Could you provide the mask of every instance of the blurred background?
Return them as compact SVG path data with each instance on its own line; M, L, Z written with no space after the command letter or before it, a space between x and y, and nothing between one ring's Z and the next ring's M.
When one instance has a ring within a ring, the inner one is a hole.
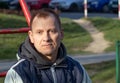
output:
M94 83L116 83L116 58L115 60L116 52L116 43L120 38L120 20L118 0L25 0L29 9L31 13L40 9L45 8L50 8L55 10L59 15L62 23L62 28L63 26L65 36L63 42L65 45L67 49L68 54L77 60L84 65L84 66L88 72L93 82ZM20 45L25 39L27 35L28 25L24 16L18 0L0 0L0 73L4 71L6 72L10 66L14 64L17 60L16 59L16 54ZM0 83L3 83L5 77L1 77L3 78L0 78ZM108 43L107 45L104 41L102 41L101 37L105 39ZM93 43L92 46L94 47L90 47L91 43ZM85 49L89 47L89 51ZM93 42L98 39L98 42ZM94 39L93 35L94 37L95 35L96 39ZM16 32L18 33L13 33ZM105 48L103 47L106 46Z
M84 0L26 0L27 3L30 10L43 8L47 7L55 9L53 8L57 8L62 11L67 12L65 11L78 12L83 12L84 8ZM87 7L89 12L95 12L110 13L117 13L118 11L118 0L87 0ZM19 4L18 0L0 0L0 8L3 9L19 10L21 9L21 8Z

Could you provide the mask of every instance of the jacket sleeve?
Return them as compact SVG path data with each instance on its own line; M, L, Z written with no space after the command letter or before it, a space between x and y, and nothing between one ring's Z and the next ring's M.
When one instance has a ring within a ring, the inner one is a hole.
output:
M16 72L11 68L7 73L7 75L6 75L4 83L23 83L22 79L21 78L17 73L18 72Z
M83 66L78 62L76 60L76 65L77 69L76 67L74 74L76 78L76 83L92 83L92 82L87 72ZM82 80L79 79L82 78ZM82 73L81 74L81 72L82 72Z
M82 65L83 73L83 79L82 83L92 83L92 82L89 76L88 75L88 74Z

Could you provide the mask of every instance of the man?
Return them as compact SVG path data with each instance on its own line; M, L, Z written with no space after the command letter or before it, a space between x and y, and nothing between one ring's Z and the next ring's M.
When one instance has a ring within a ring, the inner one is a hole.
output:
M83 67L78 62L67 56L66 50L64 46L61 41L62 41L63 37L63 33L61 27L61 23L59 18L56 13L49 9L42 9L32 16L30 24L31 28L32 29L28 32L28 36L26 39L24 43L22 43L19 49L18 54L19 58L20 58L18 62L10 68L5 79L5 83L91 83L91 81L89 77Z

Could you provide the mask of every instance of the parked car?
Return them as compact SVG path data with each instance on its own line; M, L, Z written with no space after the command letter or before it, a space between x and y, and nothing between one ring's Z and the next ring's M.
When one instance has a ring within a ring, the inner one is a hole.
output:
M27 0L27 3L30 9L36 9L47 8L49 6L49 2L52 0Z
M110 0L109 4L109 8L111 12L117 13L118 11L118 0Z
M92 0L92 1L88 3L88 10L98 12L109 12L109 8L108 3L109 5L110 0Z
M51 0L50 4L49 2L49 7L53 8L57 8L61 10L68 10L75 11L79 11L83 10L82 7L83 9L82 5L83 7L83 1L85 0Z
M8 6L11 1L12 0L0 0L0 8L3 8L8 9L9 7Z
M17 10L21 9L20 5L18 0L12 0L9 4L9 9L17 9Z
M39 9L44 7L48 7L48 5L50 1L51 0L26 0L26 2L28 5L29 9ZM9 8L12 9L20 9L20 5L18 0L14 0L10 3Z

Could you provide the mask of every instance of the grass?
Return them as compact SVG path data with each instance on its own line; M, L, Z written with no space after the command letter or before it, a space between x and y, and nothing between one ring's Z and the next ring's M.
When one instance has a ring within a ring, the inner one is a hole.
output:
M115 80L115 61L107 61L109 62L104 62L97 64L85 65L85 67L87 70L91 78L92 78L92 82L95 83L116 83Z
M88 32L87 32L82 28L78 25L69 19L64 19L66 18L62 19L62 25L65 33L64 34L64 38L63 42L67 48L68 49L68 53L71 54L83 53L85 52L81 50L84 49L87 45L88 47L88 45L92 40Z
M112 19L108 18L110 19L106 18L94 17L96 18L91 18L87 19L90 20L96 28L105 34L105 36L104 36L106 40L110 41L111 43L110 48L109 46L106 50L106 52L115 51L115 44L117 40L120 40L120 34L119 36L120 32L120 20L116 19L114 19L110 18Z
M4 83L4 79L6 78L3 77L1 78L0 79L0 83Z
M20 45L25 39L27 35L26 33L22 34L1 34L0 37L1 41L0 42L0 50L1 48L0 53L0 59L15 59L16 58L16 54Z
M11 15L1 14L0 12L0 28L18 28L27 26L27 24L25 18L20 16L15 15Z
M87 31L82 28L77 24L75 23L70 19L65 18L61 18L62 23L62 27L64 30L64 37L63 42L65 45L67 49L68 53L68 54L72 54L85 53L85 52L81 50L84 49L92 40L92 39ZM0 41L1 39L0 44L1 45L0 48L1 48L0 53L0 59L13 59L17 58L15 56L18 50L19 46L24 40L25 39L27 34L4 34L0 35ZM23 16L9 15L4 14L0 14L0 24L1 22L0 29L1 27L4 28L10 28L8 27L12 28L12 27L14 28L27 27L27 25L24 17Z

